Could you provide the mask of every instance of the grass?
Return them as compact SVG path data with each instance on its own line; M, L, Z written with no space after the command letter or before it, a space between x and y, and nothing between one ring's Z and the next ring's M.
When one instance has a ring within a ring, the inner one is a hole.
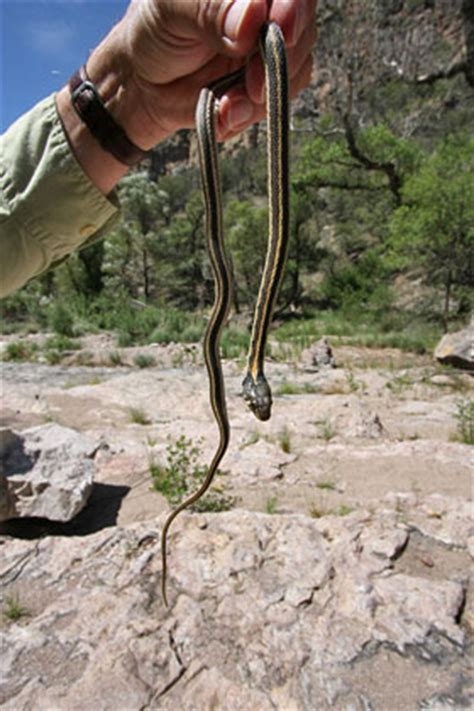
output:
M465 444L474 445L474 400L470 399L458 400L455 416L457 423L457 440Z
M319 392L319 388L309 383L301 384L295 383L287 380L283 380L280 384L275 390L275 395L278 396L289 395L293 395L310 394Z
M133 360L134 364L138 367L142 369L152 367L156 365L156 359L152 355L139 353L135 356Z
M291 441L291 433L286 425L278 434L278 441L282 451L286 453L290 453L292 448Z
M22 618L29 615L29 612L27 608L21 604L18 594L13 595L5 596L3 614L5 618L11 621L17 621Z
M336 345L344 344L374 348L396 348L404 351L423 354L432 350L442 334L440 328L412 318L408 315L399 315L397 324L385 323L375 315L371 315L362 310L349 312L325 310L315 316L287 321L274 333L276 340L288 344L292 343L299 352L324 336L331 336L331 342Z
M175 506L196 491L205 479L209 467L200 463L201 453L200 444L194 443L192 439L182 435L176 440L169 443L166 449L166 465L161 465L152 460L150 464L150 472L153 488L165 496L169 503ZM217 486L212 486L205 496L193 504L191 510L199 512L216 512L230 510L235 503L234 497L228 496ZM218 470L217 475L223 473Z
M130 407L128 411L129 419L131 423L136 424L143 425L147 425L151 424L151 421L142 408L134 407Z
M316 484L317 488L324 490L335 491L337 488L335 483L331 481L321 481Z
M119 351L111 351L108 355L108 359L109 363L113 366L119 366L123 364L122 357Z
M318 427L318 436L328 442L334 438L338 434L336 429L329 418L324 418L313 423Z
M12 341L8 343L3 354L2 359L5 361L21 362L34 360L37 354L38 348L37 344L26 341L18 340L20 341Z
M356 509L348 505L342 504L335 509L324 509L320 507L315 504L313 504L310 509L309 513L312 518L321 518L328 515L333 515L343 517L348 515Z
M278 500L277 496L273 496L269 498L268 498L265 505L265 512L270 515L275 514L277 513L278 501Z
M397 376L388 382L385 386L395 395L399 395L403 393L407 388L413 387L413 379L407 374L402 374Z

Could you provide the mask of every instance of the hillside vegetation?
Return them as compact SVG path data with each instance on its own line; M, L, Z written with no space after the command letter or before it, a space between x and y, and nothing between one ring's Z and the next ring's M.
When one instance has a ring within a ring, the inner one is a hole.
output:
M474 74L472 67L473 20L469 2L420 2L416 0L369 3L359 0L347 3L327 0L320 3L315 79L293 106L291 184L292 217L289 259L275 317L276 338L302 347L322 332L365 344L390 345L422 352L430 349L442 332L466 322L471 311L474 279ZM203 207L197 170L190 157L195 152L192 133L180 132L181 150L172 142L158 148L150 162L122 180L119 188L124 220L114 232L2 302L4 331L52 329L67 338L102 329L116 331L120 346L146 342L195 341L201 337L206 313L213 301L213 287L203 231ZM232 321L223 345L225 355L239 355L245 348L267 239L265 125L221 150L221 160L227 241L235 279Z

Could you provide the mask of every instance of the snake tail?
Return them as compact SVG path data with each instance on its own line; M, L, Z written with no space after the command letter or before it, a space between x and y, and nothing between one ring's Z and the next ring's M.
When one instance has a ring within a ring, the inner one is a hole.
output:
M204 88L200 95L196 112L196 119L201 177L205 204L207 244L215 283L215 300L204 338L204 356L209 378L211 407L219 429L219 443L204 480L198 490L176 507L168 517L163 528L161 542L162 568L162 594L164 605L168 606L166 587L167 581L167 538L171 524L180 512L193 504L205 494L212 482L229 443L230 430L227 412L224 381L219 352L221 333L226 322L230 306L232 289L231 274L225 252L223 240L223 219L219 171L215 133L215 117L218 92L210 88Z

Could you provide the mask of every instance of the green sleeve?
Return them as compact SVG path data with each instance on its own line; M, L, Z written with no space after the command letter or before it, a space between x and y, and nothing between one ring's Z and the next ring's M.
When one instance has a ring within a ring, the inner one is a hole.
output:
M0 138L0 296L5 296L23 285L29 280L61 262L73 251L98 239L118 222L120 215L118 199L114 192L106 197L94 186L82 170L71 151L56 110L54 95L41 102L12 125Z

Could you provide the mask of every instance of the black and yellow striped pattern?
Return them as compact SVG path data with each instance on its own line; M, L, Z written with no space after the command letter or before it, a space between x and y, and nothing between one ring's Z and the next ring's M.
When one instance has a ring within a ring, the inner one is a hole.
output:
M268 132L268 147L269 235L267 254L256 306L248 360L248 371L243 384L244 398L258 418L264 420L270 418L271 392L263 372L265 344L273 310L286 259L289 227L288 169L288 84L285 45L280 28L273 22L264 27L261 37L261 52L265 67ZM225 254L221 192L215 133L215 120L218 98L229 88L242 79L244 71L240 70L201 91L196 112L196 119L202 186L205 203L208 249L215 282L215 300L204 340L204 355L209 377L211 406L219 429L219 442L205 479L199 489L175 509L166 520L162 533L162 596L167 606L166 584L167 576L167 535L172 522L181 511L196 502L209 488L228 445L230 433L219 348L221 333L226 322L231 300L231 273Z

